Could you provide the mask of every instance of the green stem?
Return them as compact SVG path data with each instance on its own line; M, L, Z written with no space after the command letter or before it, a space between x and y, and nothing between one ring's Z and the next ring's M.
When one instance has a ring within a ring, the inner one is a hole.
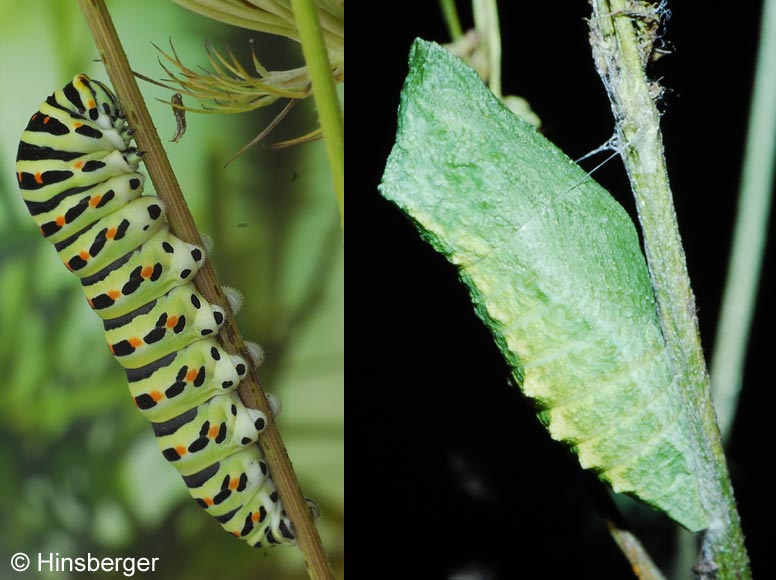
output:
M464 35L457 12L455 0L439 0L440 6L445 22L447 26L451 41L454 41Z
M695 452L697 475L704 506L709 516L710 526L706 532L700 566L716 570L717 579L751 578L740 524L710 393L710 384L699 336L694 299L689 280L664 159L662 138L659 128L659 114L653 100L656 88L647 78L644 71L651 54L654 30L660 15L656 6L635 0L593 0L593 15L590 22L591 42L596 66L609 95L615 119L621 154L629 176L643 233L645 249L663 333L684 399L683 403L697 435L698 446Z
M341 225L344 232L344 123L336 90L335 83L315 5L314 0L291 0L304 55L311 81L313 94L318 111L322 133L324 138L340 213Z
M488 65L488 86L497 98L501 99L502 95L501 88L501 39L497 5L495 0L473 0L472 4L475 24L475 28L482 37L482 41L485 45Z
M729 267L711 365L712 389L721 431L726 438L732 424L741 386L747 346L756 297L766 237L776 159L776 77L772 74L776 67L776 0L766 0L763 11L759 50L744 163L741 180L739 200Z

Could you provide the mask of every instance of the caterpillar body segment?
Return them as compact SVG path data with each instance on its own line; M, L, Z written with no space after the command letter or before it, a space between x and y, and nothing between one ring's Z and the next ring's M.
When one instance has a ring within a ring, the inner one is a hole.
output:
M164 206L160 199L151 196L142 196L127 204L119 211L109 214L70 237L55 244L58 253L65 266L82 278L94 274L140 246L164 225Z
M82 286L90 305L101 318L110 319L122 316L137 309L178 286L188 283L194 276L204 261L205 257L201 249L197 246L184 242L170 233L167 224L164 224L155 235L131 253L124 256L92 275L81 279Z
M56 201L59 197L63 197L77 189L83 190L99 184L112 177L129 174L137 174L139 155L133 151L129 153L115 150L107 153L99 151L82 155L70 160L52 159L25 159L20 151L17 157L17 177L24 200L30 202ZM35 138L42 139L42 134L36 133ZM30 133L24 132L23 139ZM60 138L73 137L69 135Z
M27 207L42 233L51 243L57 243L74 235L96 220L119 209L143 193L144 177L136 172L117 176L98 184L84 188L74 188L55 198L42 202L27 201Z
M246 375L248 368L245 360L238 356L228 354L212 339L197 341L184 348L161 358L143 367L126 370L130 392L136 405L149 421L156 423L164 422L178 416L180 408L191 409L218 395L233 391Z
M154 423L153 427L160 448L165 458L174 463L180 474L187 475L201 471L216 462L257 441L259 433L266 427L266 416L260 411L243 406L235 392L224 395L220 395L164 423Z
M135 368L149 364L182 348L203 337L215 336L225 319L223 309L208 302L188 284L175 288L165 295L124 316L103 321L109 348L123 368Z
M137 171L142 156L131 144L131 133L116 98L106 86L81 74L48 98L32 116L21 138L17 155L17 177L23 200L41 232L55 247L65 265L79 278L91 308L102 318L109 348L126 372L133 402L151 423L162 453L178 469L196 502L232 534L257 547L295 543L290 523L284 512L257 441L268 420L261 412L244 406L235 390L249 370L244 358L226 353L214 338L226 317L222 308L208 303L190 283L207 256L201 247L183 242L171 233L165 219L165 205L159 198L143 194L144 176ZM314 515L319 508L308 499Z
M33 139L29 139L25 144L23 151L28 151L27 155L42 159L48 158L65 157L65 153L76 153L80 155L98 151L124 150L128 148L130 138L125 132L112 126L103 126L104 121L96 122L85 119L79 114L60 108L48 102L44 102L37 113L32 117L26 129L28 133L34 133L64 135L71 133L77 133L86 138L77 141L73 140L62 143L61 149L55 148L44 142L40 144Z
M288 543L293 541L293 535L288 527L272 480L268 475L267 467L260 453L255 446L250 446L203 470L183 477L191 494L202 508L221 522L225 529L234 535L244 539L254 546ZM261 525L267 522L272 522L267 528Z

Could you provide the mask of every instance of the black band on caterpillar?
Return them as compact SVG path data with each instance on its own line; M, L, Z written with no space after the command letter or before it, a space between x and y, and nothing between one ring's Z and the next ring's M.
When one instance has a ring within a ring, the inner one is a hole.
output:
M126 371L133 401L152 424L162 453L178 469L196 502L232 534L255 546L294 543L294 536L256 441L267 419L260 411L245 408L235 390L248 370L246 361L223 351L214 338L224 320L223 310L206 302L190 282L205 259L204 251L173 236L166 223L164 202L153 196L142 196L144 177L137 171L141 155L130 145L131 134L116 98L106 86L81 74L48 98L30 120L22 136L17 155L17 179L27 208L43 234L55 247L66 266L79 277L90 306L102 318L110 350ZM308 500L314 514L318 507Z

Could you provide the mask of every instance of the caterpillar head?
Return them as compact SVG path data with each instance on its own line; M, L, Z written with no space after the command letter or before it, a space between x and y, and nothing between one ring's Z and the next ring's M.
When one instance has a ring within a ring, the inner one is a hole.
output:
M93 79L81 73L76 75L71 83L78 95L83 106L83 110L79 107L79 113L104 129L115 129L120 135L127 146L131 140L131 135L124 115L119 104L111 91L102 83Z

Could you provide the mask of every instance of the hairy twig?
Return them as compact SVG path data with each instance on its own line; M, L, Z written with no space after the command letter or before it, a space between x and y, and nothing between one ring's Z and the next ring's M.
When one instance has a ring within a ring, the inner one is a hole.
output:
M747 555L710 393L710 383L700 342L693 294L691 289L666 170L658 113L654 100L660 89L646 78L645 67L652 56L659 23L665 11L665 2L657 5L640 0L593 0L593 13L590 23L590 34L596 66L609 95L616 124L616 135L622 145L622 157L629 176L642 229L647 260L657 303L661 327L689 417L697 434L695 460L702 500L710 520L700 561L706 567L714 567L719 580L750 577Z

